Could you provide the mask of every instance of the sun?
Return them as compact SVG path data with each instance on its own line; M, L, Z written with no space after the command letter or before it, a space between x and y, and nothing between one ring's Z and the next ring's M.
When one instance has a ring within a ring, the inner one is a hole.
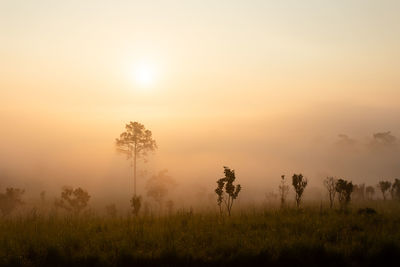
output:
M138 86L142 88L149 88L154 86L156 82L157 78L157 70L156 65L150 62L140 62L134 66L132 76L134 83Z

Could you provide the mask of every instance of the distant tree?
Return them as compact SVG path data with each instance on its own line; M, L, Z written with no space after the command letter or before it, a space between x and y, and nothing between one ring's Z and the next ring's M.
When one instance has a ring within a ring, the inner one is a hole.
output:
M387 145L391 145L395 144L397 139L396 137L392 135L390 131L386 132L381 132L373 134L373 143L378 144Z
M307 179L301 174L294 174L292 177L292 184L294 188L296 194L295 196L296 204L299 209L300 206L301 198L306 187L308 183Z
M330 203L330 208L333 208L335 197L336 193L335 186L337 180L333 177L329 177L325 178L324 182L323 182L326 189L327 189Z
M289 186L286 184L285 175L281 175L281 181L279 186L279 190L280 200L281 207L283 207L286 201L287 196L289 191Z
M271 192L267 192L265 195L265 197L268 203L276 203L278 198L278 194L277 194L273 191L269 191Z
M229 216L231 215L231 211L233 204L234 200L237 199L239 193L241 189L241 185L239 184L235 186L234 184L233 184L236 178L235 175L235 171L230 169L230 168L224 166L224 171L225 177L222 178L217 181L217 185L218 185L215 191L218 197L217 202L220 209L220 213L222 214L223 213L222 208L222 203L224 204L227 210Z
M356 140L353 139L348 136L349 135L343 134L339 134L338 137L339 137L339 141L337 141L337 145L344 147L350 147L355 145L356 144Z
M76 214L80 214L81 211L86 208L90 199L90 196L87 191L79 187L80 188L73 189L72 187L68 187L64 186L62 190L61 195L61 199L56 200L55 205L58 207L64 208L66 210L72 212Z
M391 191L392 199L395 199L400 200L400 181L399 179L395 179L394 183L392 184Z
M133 167L134 185L134 196L136 196L136 163L138 158L142 158L146 159L147 153L155 150L157 147L156 141L152 137L152 131L145 129L144 125L137 122L131 122L125 125L126 131L120 134L120 138L117 138L116 141L117 150L122 153L126 154L128 159L132 159L131 163L131 167Z
M117 215L117 208L115 204L113 203L111 204L106 206L106 212L109 217L115 218Z
M166 200L166 205L169 216L170 215L172 214L174 207L174 202L172 200L168 200L167 202Z
M365 184L361 184L357 185L354 185L353 188L353 198L356 200L363 201L365 198Z
M41 191L40 196L40 197L42 204L45 202L46 198L46 191Z
M339 204L340 202L341 209L345 209L350 202L351 200L351 195L353 191L353 186L352 182L349 182L345 180L341 179L337 180L335 187L337 193L338 191Z
M148 201L145 201L143 204L143 213L146 217L147 216L150 214L151 210L150 205Z
M368 200L372 200L375 193L375 191L374 187L370 186L367 186L366 189L366 197Z
M5 193L0 193L0 209L2 213L3 216L6 216L13 212L16 208L24 204L23 200L22 202L22 197L25 192L24 190L16 188L6 188L6 189Z
M134 216L138 216L139 212L141 208L142 200L141 196L136 196L134 195L131 199L130 201L132 209L132 212Z
M390 181L380 181L377 186L380 190L382 193L383 199L386 200L386 192L390 190L391 189L391 185L392 185Z
M176 185L176 183L172 177L168 175L168 170L162 170L164 171L160 171L157 175L154 175L148 180L146 185L147 195L148 196L153 199L156 203L158 203L160 211L161 211L164 200L167 195L170 188Z

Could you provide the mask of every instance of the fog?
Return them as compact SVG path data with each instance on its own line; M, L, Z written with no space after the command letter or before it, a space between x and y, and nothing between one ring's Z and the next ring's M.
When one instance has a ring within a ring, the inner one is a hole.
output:
M334 1L327 3L290 1L286 3L274 1L200 1L117 1L57 2L44 0L39 2L2 1L0 8L1 35L0 64L0 190L10 187L25 188L25 198L37 198L43 189L51 201L60 194L61 186L83 187L92 195L91 204L101 207L110 203L128 203L133 192L131 163L116 151L115 140L130 121L140 122L153 133L159 148L148 157L148 163L138 162L138 192L146 198L146 182L153 175L165 169L176 182L168 197L183 205L215 205L214 189L217 181L223 174L223 165L233 168L243 189L239 198L240 203L264 203L266 194L277 190L280 176L284 174L289 178L295 173L302 173L310 180L303 197L319 201L326 198L321 181L328 175L374 186L379 180L399 178L400 101L400 26L398 1ZM137 80L135 68L144 62L143 66L153 66L152 76ZM374 134L390 132L394 138L374 140Z
M265 116L208 116L191 118L187 116L164 117L146 116L144 120L137 114L132 114L131 121L139 121L152 131L159 148L148 156L148 162L138 161L138 193L146 197L145 185L148 178L166 168L176 182L168 197L183 205L213 204L216 180L223 176L223 165L235 169L238 182L243 188L240 198L241 203L262 203L266 201L266 193L277 192L280 175L284 174L289 178L295 173L303 173L310 182L305 192L305 199L325 200L325 193L321 181L328 175L374 186L381 179L392 180L400 175L400 152L398 139L387 142L374 138L373 134L390 131L392 136L400 136L400 114L398 109L345 106L314 105L309 107ZM38 115L1 113L3 125L0 137L0 190L10 187L25 188L27 198L39 198L39 193L45 189L50 200L59 195L62 186L83 187L92 195L91 203L100 206L112 203L127 203L133 192L133 186L130 162L125 155L117 153L114 142L129 121L109 116L92 116L92 112L69 114L55 111L51 116L43 113Z

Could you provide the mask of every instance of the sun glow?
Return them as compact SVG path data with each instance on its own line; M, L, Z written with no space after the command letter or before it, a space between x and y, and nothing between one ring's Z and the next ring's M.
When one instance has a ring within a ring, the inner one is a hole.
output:
M158 74L157 69L155 65L149 62L141 62L134 66L133 73L133 80L136 85L142 88L148 88L154 86L156 82Z

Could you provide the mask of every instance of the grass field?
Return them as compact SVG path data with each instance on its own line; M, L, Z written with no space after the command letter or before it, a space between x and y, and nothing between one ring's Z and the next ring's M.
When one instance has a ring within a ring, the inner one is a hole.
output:
M347 213L318 207L306 207L300 210L251 207L235 211L231 217L222 217L214 212L195 212L179 211L171 215L109 218L95 215L77 216L61 216L53 214L42 215L38 213L17 217L0 219L0 265L8 266L82 266L193 265L226 265L319 266L390 266L390 262L399 262L400 248L400 204L388 201L371 203L377 214L359 213L359 207L351 207Z

